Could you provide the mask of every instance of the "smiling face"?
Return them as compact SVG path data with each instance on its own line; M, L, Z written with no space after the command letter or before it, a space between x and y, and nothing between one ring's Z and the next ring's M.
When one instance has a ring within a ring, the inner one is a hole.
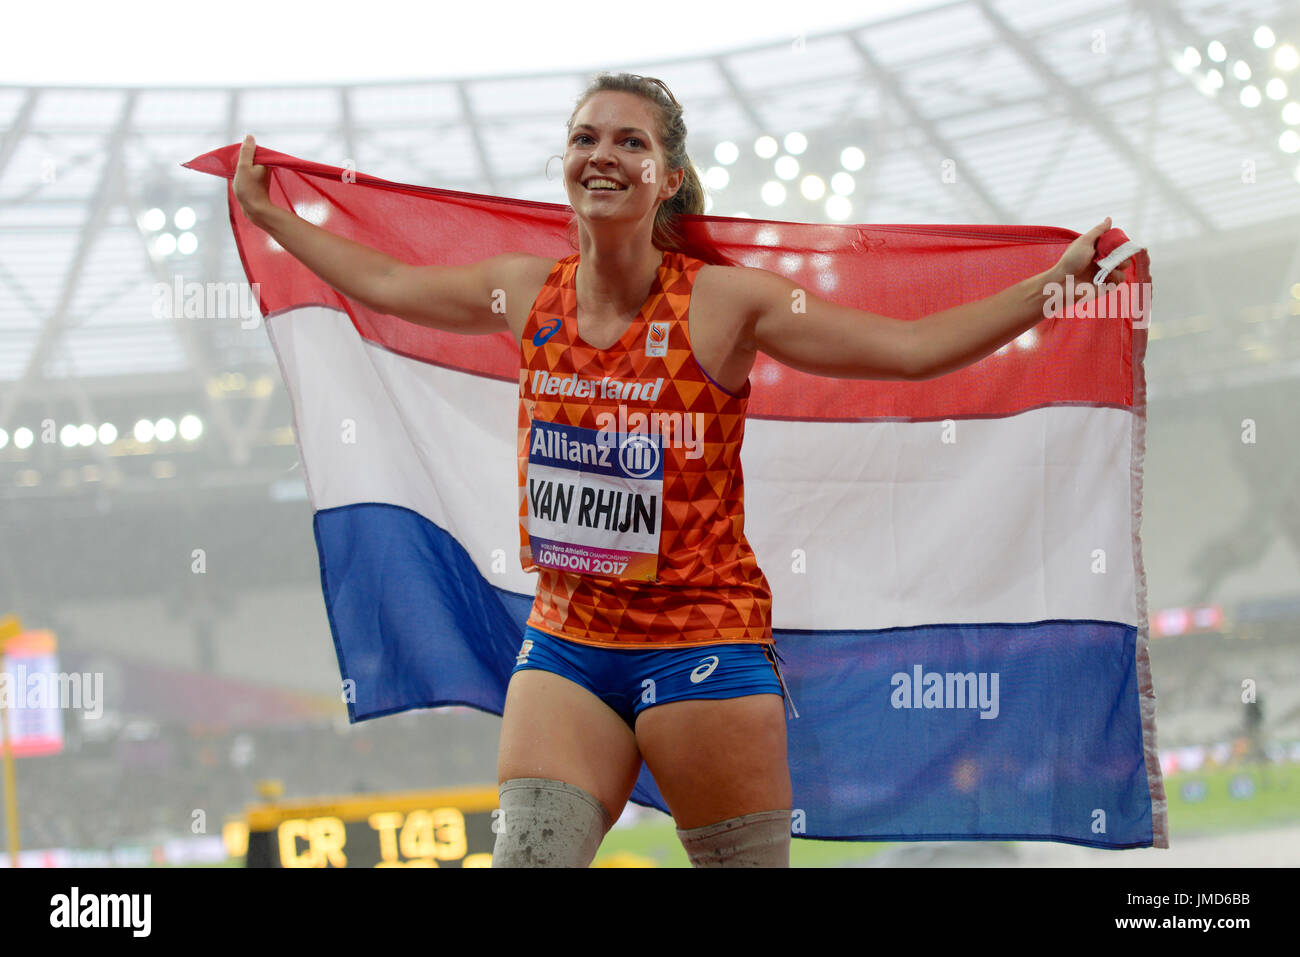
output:
M684 178L684 170L667 171L667 157L657 136L655 107L639 95L618 91L603 91L590 96L573 118L564 156L565 189L575 213L583 220L645 222L649 229L660 202L672 197Z

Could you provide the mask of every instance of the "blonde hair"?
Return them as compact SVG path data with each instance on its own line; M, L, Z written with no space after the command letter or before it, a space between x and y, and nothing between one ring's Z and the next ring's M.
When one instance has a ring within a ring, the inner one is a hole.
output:
M666 156L669 171L684 169L685 175L682 184L672 197L661 202L656 212L652 232L652 243L656 248L682 251L683 239L679 227L679 216L686 214L697 215L705 212L705 195L703 186L686 150L686 128L683 118L683 108L663 81L657 78L625 73L600 73L579 97L565 128L571 129L576 114L590 97L599 92L613 91L634 93L649 101L655 108L657 139ZM570 223L570 230L576 229L576 215Z

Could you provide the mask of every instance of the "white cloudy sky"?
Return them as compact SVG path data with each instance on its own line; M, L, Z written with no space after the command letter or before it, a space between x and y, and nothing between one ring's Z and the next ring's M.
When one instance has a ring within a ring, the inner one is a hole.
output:
M0 60L0 84L259 85L273 83L343 82L593 69L724 50L864 23L898 12L935 6L942 0L726 0L650 3L640 0L571 0L561 3L538 0L471 0L457 3L438 0L319 0L309 3L274 0L63 0L6 4L4 16L5 51Z

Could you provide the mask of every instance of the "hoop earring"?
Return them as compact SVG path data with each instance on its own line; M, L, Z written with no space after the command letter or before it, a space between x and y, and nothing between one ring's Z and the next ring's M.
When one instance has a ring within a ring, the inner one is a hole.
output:
M563 162L563 157L558 154L552 154L547 160L544 169L544 175L549 181L551 178L549 172L549 165L551 160L558 158Z

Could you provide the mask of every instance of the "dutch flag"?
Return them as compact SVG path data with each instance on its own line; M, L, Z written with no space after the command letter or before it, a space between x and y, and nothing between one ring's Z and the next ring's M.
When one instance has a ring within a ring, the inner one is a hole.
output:
M804 375L760 355L754 368L743 452L748 538L773 589L774 634L798 717L787 718L795 837L873 840L1048 840L1110 848L1168 846L1165 801L1157 754L1139 530L1145 417L1144 356L1150 280L1146 253L1113 228L1098 243L1118 289L1087 307L1065 306L1013 344L956 373L920 382L837 380ZM228 186L231 221L248 280L260 284L261 308L289 396L315 524L324 597L353 722L420 707L466 705L500 715L536 582L519 567L516 473L519 349L508 335L456 336L373 313L330 288L245 219ZM823 299L909 320L986 296L1052 265L1077 233L1027 226L810 225L701 215L687 218L687 241L712 246L734 263L780 272ZM462 264L514 249L555 257L568 256L569 207L392 183L258 148L257 162L271 167L271 196L324 227L411 263ZM232 179L239 143L183 165ZM644 765L632 801L668 810Z

